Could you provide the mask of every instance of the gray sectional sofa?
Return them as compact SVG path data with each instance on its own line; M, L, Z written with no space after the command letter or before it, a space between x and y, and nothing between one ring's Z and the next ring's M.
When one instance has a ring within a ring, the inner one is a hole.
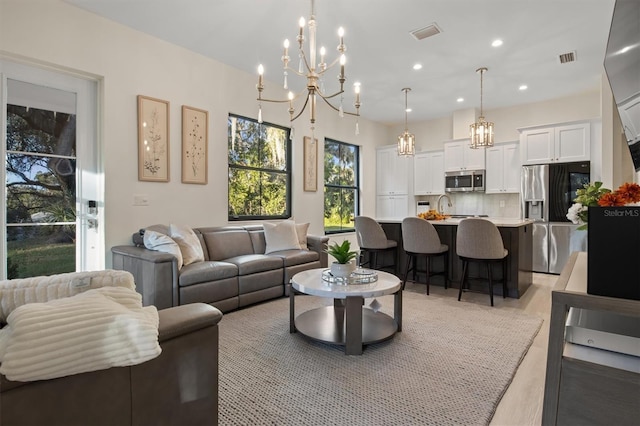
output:
M225 312L267 300L288 295L291 277L301 271L314 268L327 267L327 255L324 251L329 238L322 236L307 235L307 248L277 251L264 255L266 247L264 228L260 225L192 228L203 248L204 260L188 264L179 269L175 255L145 248L143 234L147 229L170 236L169 226L163 225L153 225L132 235L133 245L112 247L113 268L128 271L133 274L137 291L142 294L144 305L155 305L158 309L198 302L208 303Z

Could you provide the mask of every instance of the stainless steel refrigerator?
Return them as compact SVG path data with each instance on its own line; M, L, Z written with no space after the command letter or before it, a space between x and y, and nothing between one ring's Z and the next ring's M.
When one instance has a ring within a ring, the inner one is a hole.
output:
M566 214L576 195L576 191L590 181L590 168L588 162L575 162L544 165L523 166L521 191L522 197L522 209L524 218L534 220L533 229L533 271L560 274L572 251L586 251L587 232L577 230L578 225L574 225L566 218Z

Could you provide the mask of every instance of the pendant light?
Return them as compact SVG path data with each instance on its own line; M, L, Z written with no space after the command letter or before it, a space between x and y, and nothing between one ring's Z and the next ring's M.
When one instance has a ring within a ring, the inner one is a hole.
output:
M405 94L405 129L403 133L398 136L397 150L398 156L413 156L415 153L415 135L410 133L409 134L407 122L408 104L407 100L408 98L408 92L412 90L409 88L403 88L402 90Z
M486 66L475 70L480 73L480 92L481 96L480 103L480 116L478 117L478 121L470 125L470 136L471 138L470 147L475 149L480 148L484 148L493 146L494 142L493 122L487 122L484 117L483 112L483 75L487 70Z

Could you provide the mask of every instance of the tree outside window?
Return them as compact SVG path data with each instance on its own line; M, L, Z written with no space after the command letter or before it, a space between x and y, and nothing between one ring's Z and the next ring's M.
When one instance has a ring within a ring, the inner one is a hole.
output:
M359 147L357 146L325 138L324 147L324 229L326 234L355 231L354 218L358 214L359 198L359 178L358 174L359 156Z
M291 217L291 178L289 129L266 123L259 123L255 120L230 114L228 118L228 217L229 221L287 218Z

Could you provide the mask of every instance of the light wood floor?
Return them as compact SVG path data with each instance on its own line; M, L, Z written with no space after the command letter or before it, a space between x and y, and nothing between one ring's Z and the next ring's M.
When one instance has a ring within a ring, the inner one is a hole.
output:
M505 393L490 424L496 426L516 426L541 425L548 339L550 311L551 305L551 292L558 278L557 275L540 274L534 273L533 284L520 299L494 297L494 309L509 308L516 309L542 318L544 322L532 345L520 364L511 384ZM450 288L446 290L441 286L430 286L430 296L435 297L452 297L457 298L458 290ZM462 297L464 301L469 302L489 305L489 296L484 294L465 292ZM407 282L406 288L418 291L424 291L424 284L415 284Z

